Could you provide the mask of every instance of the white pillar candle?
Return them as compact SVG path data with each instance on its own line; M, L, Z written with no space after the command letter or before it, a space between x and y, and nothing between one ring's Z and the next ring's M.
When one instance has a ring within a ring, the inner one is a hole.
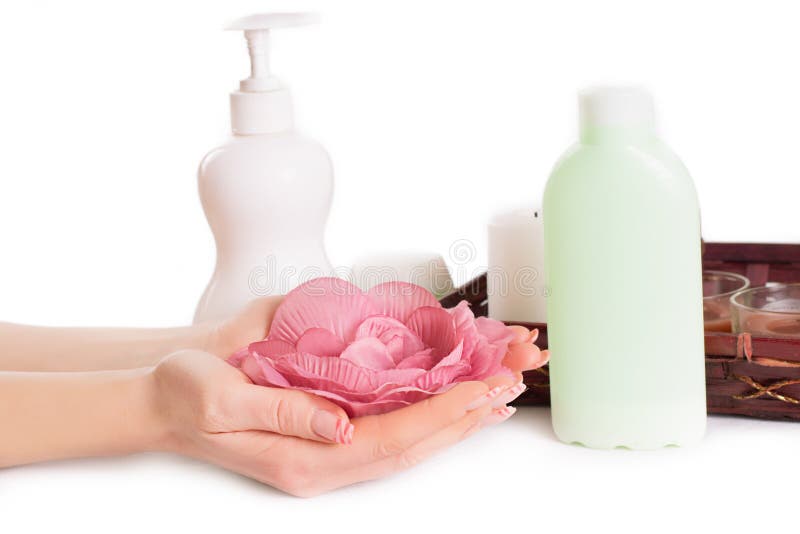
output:
M546 322L546 293L544 279L544 263L543 259L544 243L541 209L523 208L496 215L490 222L488 232L488 245L489 267L487 273L487 287L489 316L498 320L542 323Z
M384 282L393 281L409 282L423 287L439 298L451 293L454 289L452 278L445 262L441 255L430 252L386 252L376 253L359 258L351 268L352 282L365 290L373 286Z

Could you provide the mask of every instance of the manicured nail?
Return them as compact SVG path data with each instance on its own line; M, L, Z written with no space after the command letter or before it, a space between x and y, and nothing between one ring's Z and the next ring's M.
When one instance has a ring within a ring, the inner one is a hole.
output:
M532 343L535 343L539 336L539 329L535 329L530 332L530 335L528 341Z
M493 401L492 405L494 409L499 409L518 398L523 392L527 390L527 387L524 383L520 382L507 390L501 395Z
M317 410L312 417L311 422L311 428L317 435L327 440L342 444L348 444L352 442L352 437L354 429L353 425L347 421L330 412L323 410Z
M344 437L343 442L344 444L348 445L352 444L353 440L354 429L355 429L354 425L348 422L344 431L343 436Z
M483 395L469 404L466 408L467 411L471 411L481 407L487 404L492 401L500 395L506 388L505 386L498 386L493 388Z
M503 407L492 411L489 415L484 418L483 423L483 427L498 424L508 419L517 411L515 407L505 406Z

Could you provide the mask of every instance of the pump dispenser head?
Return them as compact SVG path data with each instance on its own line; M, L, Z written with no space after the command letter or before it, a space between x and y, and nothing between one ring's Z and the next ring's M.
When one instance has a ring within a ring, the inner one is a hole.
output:
M231 93L231 121L234 134L249 135L272 133L291 129L293 125L293 116L290 92L271 72L269 63L270 33L271 29L306 25L318 22L320 17L313 13L271 13L252 15L238 19L227 26L226 30L244 31L250 57L251 71L250 77L241 81L239 91Z

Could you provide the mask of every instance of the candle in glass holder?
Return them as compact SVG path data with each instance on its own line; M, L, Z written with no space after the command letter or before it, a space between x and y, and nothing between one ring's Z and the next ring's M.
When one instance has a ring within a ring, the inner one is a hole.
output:
M704 327L705 331L724 332L731 332L731 322L730 297L737 292L749 287L749 281L746 277L733 273L707 270L703 272L703 299Z
M758 336L785 337L800 338L800 284L780 284L748 289L735 294L731 299L733 331L737 333L748 333Z
M488 230L488 246L489 267L487 274L488 313L491 318L503 321L513 321L535 323L546 323L546 291L543 274L544 266L544 241L541 209L532 208L522 208L496 215L490 222Z

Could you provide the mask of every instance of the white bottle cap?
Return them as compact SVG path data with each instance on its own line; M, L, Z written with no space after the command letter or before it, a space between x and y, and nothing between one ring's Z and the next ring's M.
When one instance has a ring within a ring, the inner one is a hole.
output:
M270 72L269 61L269 41L271 29L311 24L318 22L318 15L311 13L271 13L253 15L241 18L227 26L225 30L234 30L243 31L248 44L251 67L251 77L241 81L239 91L231 93L231 123L234 134L245 135L272 133L291 129L293 125L293 116L291 96L287 88Z
M637 87L598 87L585 90L579 93L579 108L580 126L582 130L601 127L648 129L653 129L655 125L655 115L653 99L649 92Z

